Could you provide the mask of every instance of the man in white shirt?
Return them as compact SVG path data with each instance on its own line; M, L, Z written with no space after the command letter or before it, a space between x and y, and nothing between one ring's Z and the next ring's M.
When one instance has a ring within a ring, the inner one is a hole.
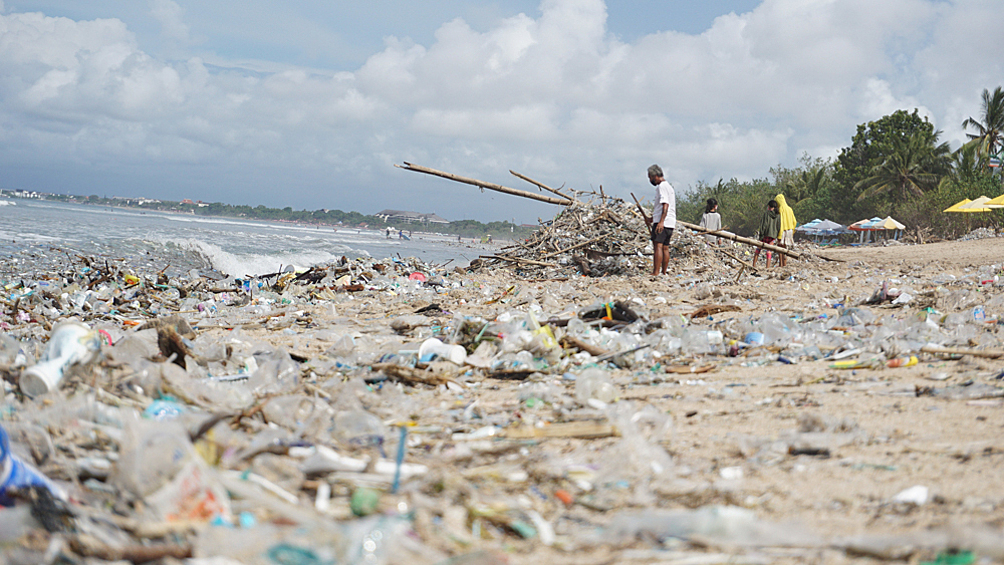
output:
M656 187L655 203L653 209L653 215L649 223L654 250L653 257L653 270L652 275L667 274L669 259L669 244L676 222L675 190L665 179L662 170L658 165L653 165L648 168L649 182Z

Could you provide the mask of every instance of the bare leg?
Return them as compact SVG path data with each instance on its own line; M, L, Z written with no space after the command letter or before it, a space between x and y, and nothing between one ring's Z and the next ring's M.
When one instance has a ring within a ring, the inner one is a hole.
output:
M664 268L662 264L663 258L663 249L664 245L660 243L654 243L653 262L653 270L651 274L656 277Z
M670 256L669 249L668 245L662 245L662 254L663 252L662 263L661 274L667 274L668 265L670 261Z
M752 267L755 268L756 264L756 262L762 249L763 248L757 247L755 251L754 256L752 263Z

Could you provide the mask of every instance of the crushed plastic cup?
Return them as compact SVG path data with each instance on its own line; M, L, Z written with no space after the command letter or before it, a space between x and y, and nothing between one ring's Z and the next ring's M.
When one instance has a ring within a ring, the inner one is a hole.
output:
M87 363L100 348L101 335L85 325L73 321L61 325L54 329L47 346L39 362L23 371L19 380L19 386L23 393L30 397L39 396L57 388L62 380L66 369L77 363Z
M765 340L764 334L759 332L748 332L744 338L744 342L749 345L759 346L764 344Z

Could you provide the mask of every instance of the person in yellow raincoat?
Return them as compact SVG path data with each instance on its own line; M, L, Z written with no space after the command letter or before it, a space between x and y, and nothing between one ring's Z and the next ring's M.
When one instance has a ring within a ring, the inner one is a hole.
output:
M794 247L794 241L793 236L797 223L793 210L787 203L783 194L778 194L775 198L779 206L780 219L781 223L779 241L779 246L790 249ZM779 254L780 267L786 267L787 256L783 254Z

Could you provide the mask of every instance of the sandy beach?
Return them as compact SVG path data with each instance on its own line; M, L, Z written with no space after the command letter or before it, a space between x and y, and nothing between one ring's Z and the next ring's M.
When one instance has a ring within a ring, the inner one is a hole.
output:
M262 474L291 494L295 503L278 509L233 496L233 509L251 512L260 525L273 524L261 539L282 540L294 508L334 524L352 523L351 498L363 486L377 488L379 513L399 517L421 549L390 548L380 562L435 563L481 550L466 563L623 563L709 562L844 563L889 559L928 560L953 547L998 560L1004 555L1004 491L998 487L1003 359L971 355L941 356L919 351L930 343L973 351L1001 349L997 320L1004 316L1004 300L992 277L1004 252L1004 239L925 244L809 249L805 259L740 277L710 249L674 259L670 276L567 277L530 281L502 268L427 272L423 282L409 279L422 265L375 262L332 268L323 281L241 293L213 292L198 281L170 281L187 295L169 298L151 284L145 295L188 320L196 337L188 341L189 369L175 374L160 368L154 389L123 390L139 369L172 365L157 357L157 330L136 331L137 314L100 315L102 297L75 314L110 337L90 376L70 378L55 392L31 400L17 393L18 370L6 370L8 428L41 425L57 444L81 442L81 427L64 419L53 425L52 409L100 389L96 400L121 409L148 410L160 386L197 415L232 410L245 416L225 419L195 443L246 456L209 458L210 469ZM398 424L410 426L403 461L425 469L404 481L396 494L373 469L358 473L304 471L304 458L286 447L248 456L246 451L264 431L275 435L275 445L326 445L347 457L395 459ZM36 465L65 482L80 504L91 507L110 495L88 488L71 463L94 447L73 454L56 452ZM196 556L228 556L240 562L263 562L213 527L188 536ZM557 322L582 318L599 303L629 305L641 322L582 331ZM665 527L666 514L723 508L740 514L710 530ZM465 362L405 360L433 336L464 345ZM338 418L359 411L374 416L380 450L353 441ZM253 356L259 368L225 395L206 379L236 372ZM589 369L602 373L617 392L603 400L579 391ZM22 322L5 328L25 344L45 334L44 324ZM267 409L285 398L313 408L291 420ZM785 334L746 346L751 331L768 332L768 319L786 321ZM912 300L864 305L884 283ZM568 337L605 353L650 346L609 359L584 353ZM332 485L325 510L315 510L318 483ZM135 362L136 340L149 340L148 364ZM536 340L530 313L557 341ZM887 368L887 359L918 357L913 366ZM861 361L857 368L837 368L838 361ZM694 315L703 306L719 307L709 316ZM108 297L130 292L117 286Z

